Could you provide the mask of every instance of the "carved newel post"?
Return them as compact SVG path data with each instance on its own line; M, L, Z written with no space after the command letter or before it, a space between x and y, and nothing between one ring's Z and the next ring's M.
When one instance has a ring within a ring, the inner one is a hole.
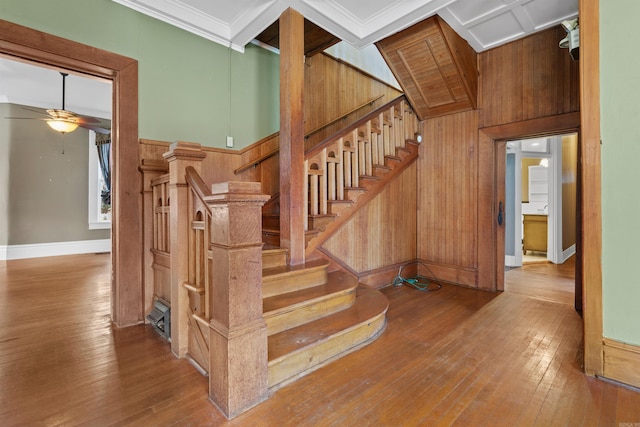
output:
M188 291L181 285L188 280L189 244L188 189L185 170L190 165L199 173L201 168L201 164L206 155L201 149L200 143L177 142L170 145L169 151L162 156L169 162L170 231L171 277L171 350L178 357L184 357L188 350L188 303Z
M261 184L252 182L227 182L212 185L212 195L206 198L212 214L211 233L211 255L209 273L211 289L209 293L210 320L209 337L210 358L209 371L209 397L227 417L231 418L266 399L268 392L267 328L263 316L262 287L262 206L269 199L268 195L261 194Z

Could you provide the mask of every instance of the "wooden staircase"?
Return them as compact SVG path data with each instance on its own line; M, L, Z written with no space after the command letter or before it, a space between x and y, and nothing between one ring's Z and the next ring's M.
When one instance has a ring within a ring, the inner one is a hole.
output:
M306 152L305 157L306 180L305 187L309 190L305 197L304 205L306 245L306 256L311 255L315 249L338 229L362 206L372 199L394 178L410 165L418 157L418 143L415 138L419 132L419 122L405 98L401 96L376 110ZM276 202L272 201L263 214L263 242L279 247L280 239L280 225Z
M359 285L356 277L341 271L328 272L329 262L318 260L309 262L299 268L286 265L286 251L281 249L263 250L263 308L268 334L268 384L271 389L275 389L304 375L375 340L383 332L386 322L385 314L389 306L386 297L378 291Z
M151 179L147 205L153 221L149 236L153 289L159 289L171 309L171 348L178 357L188 357L209 375L209 397L230 419L267 398L270 392L375 340L385 329L388 304L386 297L378 291L360 284L354 275L341 271L329 271L330 261L307 256L304 265L288 265L288 251L277 248L280 239L265 243L271 226L273 238L279 235L279 219L276 214L261 217L268 195L261 194L261 183L234 181L206 185L200 175L200 164L205 155L198 144L177 142L164 154L170 173ZM305 156L305 186L309 191L305 196L304 211L307 251L312 251L417 157L417 143L411 140L418 132L418 121L402 96L389 103L307 152Z

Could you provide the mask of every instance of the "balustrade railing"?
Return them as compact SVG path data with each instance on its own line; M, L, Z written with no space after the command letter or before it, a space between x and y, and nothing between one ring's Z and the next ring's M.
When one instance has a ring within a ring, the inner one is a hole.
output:
M305 196L304 205L305 231L309 230L309 217L334 214L330 207L332 202L350 200L345 188L360 188L362 178L375 178L376 168L384 167L386 157L396 158L398 149L404 148L407 139L414 139L419 131L419 122L405 98L400 97L360 120L329 139L305 153L305 185L309 190Z

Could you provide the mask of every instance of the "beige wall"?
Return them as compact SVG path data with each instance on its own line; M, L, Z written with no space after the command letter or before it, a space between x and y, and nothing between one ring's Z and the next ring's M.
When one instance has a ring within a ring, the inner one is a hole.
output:
M562 248L564 251L576 243L576 227L577 179L578 139L577 134L562 136Z
M9 151L7 168L2 167L2 171L8 170L8 185L3 185L3 179L0 172L0 210L5 202L7 206L6 225L6 245L13 245L106 239L110 237L110 230L88 230L88 131L81 128L72 133L63 136L49 129L44 122L32 120L10 120L3 117L10 116L18 117L27 116L24 109L16 105L2 104L1 129L9 129L0 133L0 150Z

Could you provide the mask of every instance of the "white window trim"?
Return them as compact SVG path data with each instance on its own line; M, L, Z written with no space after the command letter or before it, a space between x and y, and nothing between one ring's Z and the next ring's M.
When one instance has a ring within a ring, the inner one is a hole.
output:
M98 192L98 181L99 163L98 154L95 145L95 131L89 131L88 180L88 225L90 230L99 229L111 229L111 221L100 221L98 218L98 200L101 196Z

